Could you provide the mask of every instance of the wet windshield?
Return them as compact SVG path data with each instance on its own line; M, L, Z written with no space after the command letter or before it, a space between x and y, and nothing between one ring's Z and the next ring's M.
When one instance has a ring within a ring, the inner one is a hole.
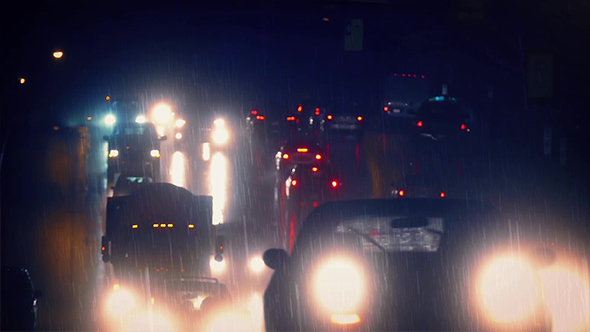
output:
M12 315L3 301L0 330L89 331L134 330L244 331L586 331L590 330L590 176L588 102L590 63L585 41L590 34L589 1L565 0L509 3L475 0L167 1L100 2L92 0L36 2L0 1L2 47L0 146L1 266L27 270L36 289L44 296L26 303L26 315ZM160 301L161 297L179 298L172 289L152 297L148 291L155 282L183 278L190 287L204 280L217 280L234 300L230 309L208 301L209 310L194 327L179 317L202 301ZM336 248L360 263L359 269L344 258L322 274Z

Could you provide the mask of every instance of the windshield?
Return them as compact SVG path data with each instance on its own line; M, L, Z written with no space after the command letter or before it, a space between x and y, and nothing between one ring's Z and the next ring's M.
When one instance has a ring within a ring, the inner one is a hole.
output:
M210 302L211 314L203 314L202 330L291 331L419 331L426 330L497 331L590 331L590 276L590 176L588 102L590 63L585 41L590 34L590 3L578 0L522 2L470 0L162 1L138 0L131 2L0 0L1 67L0 176L1 265L29 270L33 285L45 294L37 300L39 330L90 331L100 330L185 331L179 307L152 305L149 282L169 278L216 278L235 300L230 311ZM314 264L326 260L336 245L369 262L373 256L388 266L379 271L379 285L419 292L385 298L380 289L365 287L358 294L384 303L341 308L350 298L347 270L325 280L324 290L342 289L320 301L304 281L315 283ZM497 268L510 285L475 289L492 254L519 258ZM438 277L449 282L420 293L425 282ZM297 256L313 265L291 273L283 269L298 264ZM2 317L0 330L15 330ZM436 296L445 289L450 297Z

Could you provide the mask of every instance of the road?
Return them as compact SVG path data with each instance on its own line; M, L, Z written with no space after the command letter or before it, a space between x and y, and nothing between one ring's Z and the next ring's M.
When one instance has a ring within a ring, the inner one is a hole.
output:
M39 324L41 330L96 330L101 328L103 306L102 297L112 276L110 265L100 260L100 238L103 233L106 196L106 147L101 130L92 127L82 132L61 129L48 132L28 146L14 143L14 153L5 156L13 167L3 166L3 177L7 168L11 170L11 182L3 183L2 238L2 264L29 267L36 286L45 293L39 302ZM235 133L236 137L225 149L203 141L187 146L181 151L175 151L171 142L164 142L162 148L162 174L165 181L184 187L195 194L212 195L214 204L214 223L220 223L221 232L227 236L225 260L212 266L214 275L228 286L241 316L234 320L222 320L230 330L263 330L262 295L272 271L261 263L261 256L265 249L285 245L285 238L280 213L281 197L274 169L275 144L266 140L251 141L245 134ZM477 199L489 202L515 218L526 218L536 222L553 222L571 226L573 231L587 232L588 195L576 180L559 169L539 161L528 148L503 143L487 148L466 150L459 147L445 146L431 150L413 145L394 135L368 134L360 141L337 139L329 142L331 161L341 178L347 198L370 198L387 196L390 182L412 161L407 157L417 151L431 151L433 165L451 165L464 189L460 198ZM80 153L87 155L83 164L73 162ZM82 134L86 145L84 152L78 145ZM78 181L76 170L83 170L82 180ZM23 151L40 151L38 156ZM43 137L54 137L55 141L48 141Z

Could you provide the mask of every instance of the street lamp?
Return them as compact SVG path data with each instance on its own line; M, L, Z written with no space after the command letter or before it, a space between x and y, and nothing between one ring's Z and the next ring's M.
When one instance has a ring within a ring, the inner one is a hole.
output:
M56 59L61 59L63 56L65 54L61 51L57 51L53 52L53 57Z

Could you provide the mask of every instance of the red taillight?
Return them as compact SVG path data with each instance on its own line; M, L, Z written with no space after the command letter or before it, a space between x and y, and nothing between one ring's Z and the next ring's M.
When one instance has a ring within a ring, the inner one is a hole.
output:
M258 120L265 120L265 116L259 115L257 115L256 118Z
M285 153L286 154L283 154L282 158L285 159L289 159L290 155L289 157L289 154Z
M422 127L423 126L423 122L422 121L418 121L416 125L419 127Z
M461 124L461 128L460 126L461 130L465 130L466 129L466 125L465 124Z
M359 122L363 120L363 117L362 116L358 116L357 119Z
M426 77L423 75L420 77L423 79Z
M306 153L308 152L308 148L297 148L297 152L302 153Z
M251 113L253 115L257 115L258 114L257 110L252 110Z
M331 183L331 185L334 189L335 188L338 186L338 182L335 180L334 179Z
M294 121L295 119L295 117L294 116L290 116L285 119L288 121Z
M316 208L319 206L319 202L315 201L313 203L313 207Z
M402 197L405 195L405 191L404 190L400 190L398 193L399 196Z
M387 112L389 111L389 108L388 107L384 107L384 111Z
M443 192L441 192L440 195L441 198L443 198L447 195Z
M293 179L291 182L291 186L296 186L298 182L297 180Z
M402 73L402 77L405 77L407 75L403 74Z
M327 118L328 120L332 120L333 118L333 116L332 115L328 115Z
M320 154L316 154L315 157L316 160L321 160L322 158L322 156Z
M315 111L315 115L319 115L320 113L320 108L316 108Z
M298 112L302 112L302 106L299 106L297 110Z
M319 171L318 170L318 168L316 167L312 167L312 171L315 172Z

